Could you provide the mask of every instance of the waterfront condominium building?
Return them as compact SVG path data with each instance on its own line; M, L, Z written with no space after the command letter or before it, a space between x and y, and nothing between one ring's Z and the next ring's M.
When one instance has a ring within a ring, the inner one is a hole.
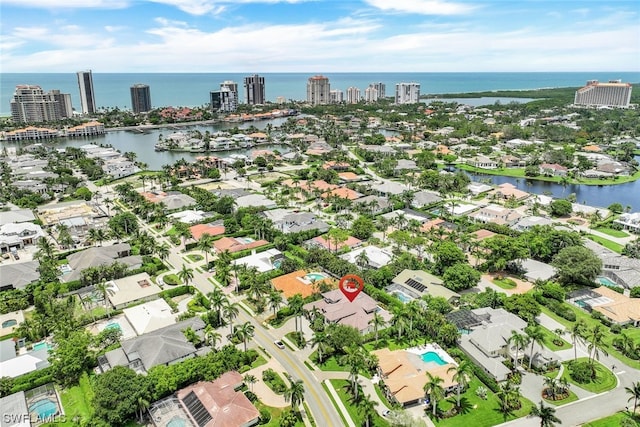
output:
M385 84L381 82L376 82L378 83L371 83L370 86L371 87L375 88L377 90L378 98L378 99L385 98L386 96L386 86Z
M256 74L254 75L245 77L244 80L245 96L245 100L248 105L257 105L265 103L265 78Z
M601 107L620 107L627 108L630 102L632 90L632 85L629 83L623 83L619 80L613 80L606 83L600 83L596 80L592 80L587 82L586 86L576 90L574 104L579 105Z
M347 98L346 102L349 104L355 104L359 102L360 102L361 96L361 92L359 88L355 87L349 87L347 90Z
M328 104L330 100L330 85L329 80L327 77L320 75L309 77L307 85L307 102L313 105L319 105Z
M59 90L55 90L45 93L41 87L36 85L17 85L14 94L10 104L13 122L20 123L37 123L61 120L73 115L70 94L62 94Z
M152 108L151 104L150 87L145 84L134 84L130 89L131 97L132 109L135 114L150 112Z
M220 85L222 86L219 91L210 92L210 98L211 108L213 113L220 112L234 112L237 108L237 92L235 92L229 87Z
M365 90L364 96L365 102L376 102L380 98L378 90L373 85L369 85Z
M420 92L420 84L414 82L412 83L396 83L395 104L410 104L419 102Z
M93 114L97 111L95 100L95 96L91 69L86 71L81 71L77 72L78 83L79 87L82 113L85 114Z
M342 90L338 89L334 89L330 90L330 103L335 104L344 102L344 94Z

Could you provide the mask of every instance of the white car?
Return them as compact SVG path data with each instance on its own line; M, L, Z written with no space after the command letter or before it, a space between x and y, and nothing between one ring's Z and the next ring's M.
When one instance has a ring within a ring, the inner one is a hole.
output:
M277 341L274 341L274 344L280 349L285 349L285 346L283 342L279 340L275 340Z

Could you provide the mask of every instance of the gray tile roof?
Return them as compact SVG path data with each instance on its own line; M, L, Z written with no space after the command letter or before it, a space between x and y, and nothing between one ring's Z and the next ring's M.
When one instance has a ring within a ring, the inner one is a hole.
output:
M29 262L7 264L5 265L0 265L0 289L12 287L16 289L22 289L31 283L39 280L40 276L38 269L39 265L39 261L27 261Z

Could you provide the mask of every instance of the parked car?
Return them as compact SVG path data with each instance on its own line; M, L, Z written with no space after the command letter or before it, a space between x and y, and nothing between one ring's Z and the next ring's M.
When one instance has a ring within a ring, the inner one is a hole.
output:
M279 340L275 340L277 341L274 341L274 344L280 349L285 349L285 346L283 342Z
M388 417L391 411L387 409L385 410L384 411L383 409L382 414L384 417Z

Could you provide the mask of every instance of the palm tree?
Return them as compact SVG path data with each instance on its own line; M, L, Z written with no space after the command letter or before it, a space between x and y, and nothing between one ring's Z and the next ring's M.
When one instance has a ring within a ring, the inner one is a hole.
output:
M141 424L143 423L144 419L144 414L148 407L149 407L150 403L144 396L138 396L137 401L137 411L135 412L139 411L139 420Z
M218 321L218 326L222 325L222 311L228 301L227 300L222 291L218 288L214 288L212 291L207 294L210 304L210 309L217 311Z
M303 381L299 379L295 380L294 381L290 374L286 374L287 378L291 384L289 388L285 391L284 396L286 402L291 402L291 409L293 410L300 404L304 401L304 396L305 390Z
M233 319L237 317L239 313L239 309L237 303L231 303L227 301L223 309L224 315L227 319L229 323L230 327L231 333L233 333Z
M625 387L625 391L632 396L628 399L628 403L629 402L634 399L634 415L635 413L638 405L638 401L640 398L640 381L638 382L634 382L631 387Z
M536 343L541 346L543 345L545 335L544 334L539 325L535 325L525 328L525 332L530 343L529 368L530 371L532 367L534 346Z
M106 312L107 312L107 315L110 319L110 313L108 296L110 295L114 295L114 291L111 287L107 286L106 282L103 279L101 282L95 285L96 287L101 293L102 294Z
M540 427L553 427L556 425L553 423L562 423L560 419L555 416L556 411L553 407L549 406L545 406L543 401L540 401L539 406L533 406L530 412L530 416L536 417L540 417Z
M448 373L452 371L454 372L452 379L457 383L457 405L459 409L460 407L461 391L468 386L471 377L473 373L473 368L471 364L466 360L462 360L457 366L453 366L448 369L447 372Z
M437 404L440 400L444 398L444 390L442 386L444 381L441 377L437 376L433 376L430 372L426 372L428 380L426 384L424 385L424 389L429 398L429 401L432 408L432 413L434 417L436 416Z
M247 321L239 326L236 330L236 335L237 333L238 338L242 340L244 345L244 351L247 352L247 341L254 336L255 330L255 326L251 322Z
M208 268L208 256L213 246L213 237L205 232L199 239L197 244L197 248L203 252L204 252L205 256L205 264Z
M516 330L512 330L511 335L507 341L507 345L513 345L515 348L514 366L514 370L517 370L518 366L519 358L519 353L520 349L524 349L528 343L528 336L521 334Z
M361 347L354 346L344 347L344 355L341 357L340 364L348 366L350 375L351 387L354 393L354 398L358 400L358 375L361 369L364 368L364 355Z
M185 264L182 264L182 268L177 274L180 279L188 286L191 281L193 280L194 276L193 269L188 268Z
M211 325L207 325L204 332L204 336L206 343L210 345L214 350L216 346L216 343L220 341L221 339L221 334L216 331Z
M170 253L170 248L168 244L166 243L161 243L163 244L155 246L155 251L156 255L160 258L160 260L164 262L168 257Z
M372 420L376 414L375 408L379 403L371 399L369 395L364 395L357 405L365 421L365 426L368 427L371 425Z
M370 321L368 323L373 326L375 335L375 341L378 342L378 332L380 328L385 326L386 322L382 316L376 312L374 312L374 314Z
M268 298L269 306L272 308L274 317L276 316L278 308L282 305L283 299L283 298L282 294L278 291L272 290L269 294Z
M595 365L595 360L599 360L600 352L606 355L609 355L603 347L603 340L605 335L603 330L604 326L601 324L597 324L591 329L590 334L589 340L590 342L588 346L589 355L592 365Z
M251 391L253 392L253 383L254 385L257 381L257 379L254 375L250 374L246 374L244 377L244 382L248 383L250 386Z
M551 400L555 400L557 388L558 388L558 381L556 378L548 377L544 377L543 382L543 383L547 390L547 395Z
M323 356L328 348L328 340L329 336L323 331L315 331L311 341L311 348L316 347L319 349L317 350L318 354L317 359L321 365L323 361Z
M582 336L586 328L586 322L582 319L578 319L573 325L569 331L574 349L574 360L577 360L577 343L580 342L584 343L584 340Z

